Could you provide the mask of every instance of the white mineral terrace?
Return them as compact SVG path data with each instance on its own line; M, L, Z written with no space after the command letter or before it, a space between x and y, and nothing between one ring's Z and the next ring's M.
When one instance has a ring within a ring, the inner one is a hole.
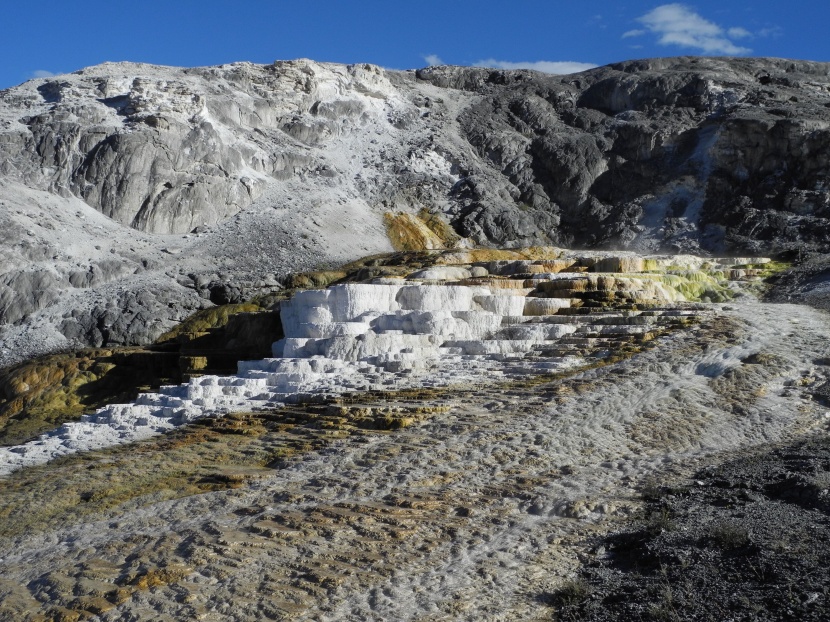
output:
M684 300L682 293L656 278L549 271L565 267L547 262L486 262L475 266L440 266L413 274L407 279L380 279L368 284L346 284L300 292L282 306L281 315L285 337L273 345L274 358L239 362L237 376L201 376L181 385L161 387L157 393L141 394L134 403L109 405L23 445L0 448L0 474L7 474L22 467L40 464L65 454L128 443L162 433L205 416L273 407L318 396L331 396L353 391L384 390L489 382L575 368L585 362L584 354L613 348L616 340L642 335L671 318L695 312L664 305ZM600 313L568 313L570 306L581 302L571 296L597 288L625 298L654 306L645 310L611 310Z

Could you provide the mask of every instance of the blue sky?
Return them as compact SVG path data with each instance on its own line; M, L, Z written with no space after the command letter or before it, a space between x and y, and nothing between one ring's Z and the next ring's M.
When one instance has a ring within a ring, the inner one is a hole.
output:
M243 60L261 63L301 57L341 63L368 62L390 68L407 69L437 63L510 67L528 66L556 73L635 58L692 54L766 56L830 61L830 45L826 30L830 21L830 3L825 0L774 2L765 0L703 1L676 3L631 1L578 3L537 0L489 1L420 0L411 4L394 0L293 0L234 0L144 0L132 3L92 0L73 2L47 0L28 3L10 0L4 5L0 27L0 89L34 77L66 72L102 62L123 60L182 66L203 66Z

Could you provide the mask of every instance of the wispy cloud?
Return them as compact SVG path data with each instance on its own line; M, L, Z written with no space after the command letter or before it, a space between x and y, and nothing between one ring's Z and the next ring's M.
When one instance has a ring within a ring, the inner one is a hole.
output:
M426 63L430 66L437 66L445 64L439 56L435 54L429 54L422 57Z
M780 37L783 33L783 29L777 25L773 27L766 27L756 32L757 36L762 37L769 37L776 38Z
M31 78L45 78L52 77L56 75L55 73L47 70L39 69L33 72Z
M732 27L727 30L727 34L730 38L734 39L738 39L752 37L752 33L744 28L740 27Z
M662 45L671 45L699 50L706 54L742 55L751 52L750 48L737 46L732 39L740 39L753 36L748 30L740 27L725 28L706 19L687 6L679 3L673 3L659 6L635 20L643 25L648 32L658 35L658 43ZM638 36L646 33L641 30L632 30L623 34L623 38Z
M597 64L569 61L550 61L518 62L502 61L490 58L475 62L472 66L505 69L529 69L545 73L554 74L567 74L580 72L597 67Z
M641 29L633 29L623 33L622 38L627 38L640 36L646 34L646 31Z

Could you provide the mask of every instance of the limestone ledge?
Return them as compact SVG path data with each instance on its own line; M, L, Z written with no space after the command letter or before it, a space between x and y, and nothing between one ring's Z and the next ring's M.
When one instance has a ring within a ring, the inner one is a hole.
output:
M182 385L161 387L157 393L141 394L134 403L109 405L23 445L0 449L0 474L48 461L61 455L135 441L163 432L205 416L260 409L337 395L343 392L442 386L461 383L487 383L541 373L564 371L585 364L587 357L606 357L624 345L648 340L670 325L700 312L701 306L685 307L677 303L726 296L729 278L754 279L765 258L743 258L714 260L683 256L649 258L593 254L579 256L562 252L557 259L501 260L438 265L412 273L404 278L379 278L367 283L349 283L299 292L280 307L285 338L273 344L273 358L239 362L237 376L202 376Z

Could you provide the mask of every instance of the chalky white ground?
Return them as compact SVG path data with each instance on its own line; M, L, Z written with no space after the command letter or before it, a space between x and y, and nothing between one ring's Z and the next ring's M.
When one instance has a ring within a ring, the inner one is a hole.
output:
M511 398L509 392L494 392L485 402L451 403L452 409L427 423L389 435L347 440L305 458L244 489L189 497L136 510L122 509L114 519L6 541L0 551L2 576L26 586L49 570L82 564L91 555L118 565L131 556L159 555L165 550L193 570L182 582L143 592L100 616L101 620L262 619L277 599L295 598L296 606L290 618L308 620L545 619L536 596L550 588L568 569L557 542L626 507L633 483L650 473L692 465L697 460L801 432L823 420L824 412L797 387L784 387L817 370L813 361L830 353L827 315L805 307L742 302L722 307L718 312L735 323L735 343L689 347L698 329L673 333L654 349L610 368L586 372L583 378L598 385L557 404ZM727 370L740 367L747 356L760 351L778 358L774 373L759 387L751 387L756 398L742 414L734 413L713 385ZM409 509L408 527L413 535L384 540L366 537L377 508L395 509L390 498L412 498L421 495L425 509ZM284 537L263 537L260 523L297 515L313 531ZM329 570L339 581L327 590L297 590L297 576ZM630 430L643 423L689 429L652 443ZM319 525L319 513L346 506L357 518ZM517 491L517 477L534 483ZM455 515L458 507L470 508L462 519ZM325 524L335 528L324 538ZM602 379L613 371L613 383Z
M163 387L159 393L141 395L135 403L108 406L78 422L66 424L35 441L19 446L0 448L0 473L8 473L20 467L47 462L56 456L143 439L187 423L199 417L276 405L312 393L333 395L347 391L431 386L569 368L581 362L576 356L526 362L523 356L581 328L575 323L558 323L553 315L545 323L527 323L533 316L524 316L542 305L548 314L569 302L550 298L546 305L538 299L527 299L518 291L498 294L485 287L397 284L356 284L302 292L283 307L282 318L286 339L274 345L276 355L284 358L240 362L238 377L204 376L183 385ZM631 326L631 332L646 330L643 326Z
M518 279L511 282L532 287L520 288L447 284L471 278L473 270L484 276L540 269L544 265L525 260L478 265L437 266L411 274L408 280L392 279L301 292L282 305L281 318L286 338L273 345L275 359L240 362L237 377L202 376L182 385L162 387L158 393L141 394L135 403L110 405L23 445L0 448L0 476L26 466L45 463L58 456L137 441L211 415L252 410L297 401L308 395L336 395L344 392L440 386L452 383L474 383L569 369L585 362L580 356L568 356L562 337L585 335L587 343L596 343L596 336L633 335L649 332L662 317L692 313L681 309L585 316L560 315L556 312L571 305L568 297L539 298L526 295L547 285L572 284L574 279L589 279L579 273L534 273L532 280ZM612 280L623 288L638 288L630 294L658 304L683 300L682 294L656 280L629 279L624 275L592 276ZM704 260L686 255L651 259L655 262L699 266Z

